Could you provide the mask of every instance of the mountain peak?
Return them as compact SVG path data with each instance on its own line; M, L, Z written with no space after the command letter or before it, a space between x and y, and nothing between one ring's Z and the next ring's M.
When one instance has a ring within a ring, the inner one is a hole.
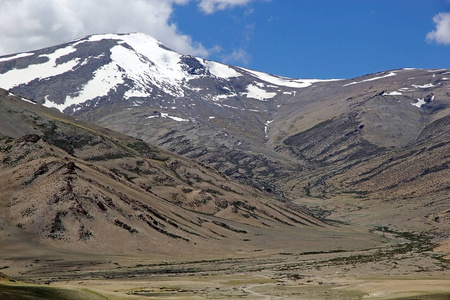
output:
M174 99L198 97L198 90L208 89L208 95L200 96L218 102L250 98L262 101L273 98L276 94L286 92L285 87L289 90L306 87L320 80L297 80L241 68L178 53L170 49L154 38L142 33L129 33L127 34L102 34L92 35L63 44L31 52L21 53L0 58L0 87L13 90L46 106L70 113L74 113L86 107L96 106L105 101L128 101L130 106L138 106L156 99ZM226 85L233 78L239 78L241 88L237 90ZM40 85L38 90L24 89L25 85ZM64 80L63 91L58 82Z
M26 95L49 107L54 107L62 111L71 106L75 107L93 99L112 96L109 94L117 92L119 97L126 99L151 97L156 89L161 93L175 97L182 97L186 94L183 88L183 83L200 76L215 76L221 78L237 77L242 75L231 67L197 58L184 56L168 48L152 37L141 33L131 33L129 34L108 34L92 35L53 47L31 52L0 58L6 65L1 69L0 80L0 86L7 89L13 89L32 82L45 82L46 87L44 94ZM60 99L60 93L52 90L52 83L62 77L70 77L72 82L77 80L76 87L69 86L65 99ZM197 72L193 72L190 64L195 66Z

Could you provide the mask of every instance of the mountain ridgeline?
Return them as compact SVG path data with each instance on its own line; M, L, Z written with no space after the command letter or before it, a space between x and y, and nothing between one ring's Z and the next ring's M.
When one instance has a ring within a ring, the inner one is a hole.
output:
M64 218L78 221L77 234L88 237L90 218L99 219L101 214L109 216L103 220L132 233L142 232L146 224L169 238L176 236L183 240L200 239L208 236L220 238L219 228L233 227L214 219L205 220L192 213L201 213L252 226L273 227L268 222L285 226L329 226L319 216L329 215L342 221L364 224L391 224L416 230L431 231L444 240L450 224L448 203L450 196L450 70L398 69L342 80L291 79L176 53L149 36L136 33L95 35L41 50L0 57L0 87L10 92L3 92L1 129L4 169L12 172L21 165L29 170L20 183L10 184L11 192L20 185L25 198L7 194L18 203L17 214L40 209L25 196L27 187L57 176L61 184L47 195L57 203L75 193L90 203L97 215L89 215L92 209L72 207L56 210L47 222L47 234L64 239L57 228ZM18 138L35 133L40 139L32 144ZM149 206L146 197L160 201L159 208ZM27 156L40 157L37 153L45 153L45 159L32 159ZM124 190L133 190L134 198L129 198ZM26 226L34 223L31 211ZM37 104L27 103L19 99L27 99ZM159 217L151 211L163 211ZM73 117L58 114L55 109ZM298 204L308 204L309 210Z

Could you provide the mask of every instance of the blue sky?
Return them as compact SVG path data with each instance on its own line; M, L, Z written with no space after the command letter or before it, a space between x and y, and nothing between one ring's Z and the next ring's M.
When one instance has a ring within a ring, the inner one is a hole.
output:
M221 11L206 15L201 13L193 2L185 6L176 7L172 18L179 28L196 40L201 42L207 48L219 44L223 51L210 54L211 59L242 65L250 68L288 77L309 78L350 78L380 71L405 67L428 68L450 68L450 46L426 40L427 33L437 29L432 18L440 12L450 12L450 2L434 0L273 0L249 2L246 6ZM234 51L236 56L230 55Z
M428 68L450 68L450 0L106 0L0 0L0 56L20 52L29 51L62 43L91 34L141 32L151 35L176 51L274 74L296 78L351 78L381 71L405 67Z

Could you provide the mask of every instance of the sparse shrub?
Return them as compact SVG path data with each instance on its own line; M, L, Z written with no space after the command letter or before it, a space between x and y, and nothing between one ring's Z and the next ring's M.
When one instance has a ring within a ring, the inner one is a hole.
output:
M80 235L79 239L83 241L85 241L89 240L93 237L93 233L89 230L84 228L86 227L82 226L81 225L80 231Z
M238 233L242 233L246 234L247 232L248 231L233 228L227 224L219 221L214 221L216 220L212 221L214 224L220 226L224 228Z
M58 211L53 219L52 225L51 225L49 237L55 239L59 239L63 238L58 234L60 233L66 230L67 229L63 226L62 219L63 217L67 215L68 212L66 211Z
M219 207L220 208L224 209L227 208L229 203L228 202L226 199L215 199L215 205Z
M125 229L131 233L133 234L134 233L138 233L138 231L136 229L132 228L127 224L117 219L114 222L115 225L121 227Z
M97 201L96 203L99 208L103 211L107 211L108 210L106 206L100 201Z
M211 194L224 195L220 192L212 189L207 189L206 192Z

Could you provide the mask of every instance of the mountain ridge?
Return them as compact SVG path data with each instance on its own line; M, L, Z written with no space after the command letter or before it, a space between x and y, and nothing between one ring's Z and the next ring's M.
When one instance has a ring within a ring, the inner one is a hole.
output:
M129 89L120 95L125 99L151 97L155 98L151 86L156 86L166 97L184 97L183 85L187 83L208 75L220 80L227 80L249 74L254 78L262 79L266 82L294 88L305 87L322 80L296 80L223 64L177 53L151 37L140 33L131 34L114 34L92 35L63 44L33 52L1 57L0 62L10 64L19 60L31 60L30 69L22 69L19 63L5 72L0 70L2 86L7 89L30 83L35 80L51 80L52 77L69 72L83 71L83 67L89 64L96 67L92 81L82 82L83 89L68 90L64 102L57 98L53 99L51 94L43 96L37 93L30 98L49 107L54 107L62 111L73 105L77 106L89 100L107 96L109 91L114 89L121 85ZM255 85L249 85L247 90L240 91L240 93L263 99L274 96L272 92L267 92ZM36 76L32 72L39 69L46 69L46 73ZM233 91L222 93L220 97L228 97ZM85 51L91 51L87 57L83 56ZM73 112L81 108L72 108L69 112ZM109 77L108 73L114 74Z
M416 202L429 208L432 201L425 198L427 192L445 200L449 168L445 157L449 128L447 120L450 112L449 69L428 70L407 68L380 72L343 80L320 80L292 79L214 62L179 54L159 44L156 40L137 34L91 36L46 49L0 58L0 85L8 83L11 91L45 105L58 108L80 119L85 119L194 159L240 182L291 201L310 204L320 210L324 208L341 217L347 206L338 202L347 196L357 199L368 199L374 202L367 209L380 204L381 193L391 200L405 192L392 188L406 186L416 178L427 177L430 181L442 184L422 185L422 192L417 191ZM31 71L39 66L51 68L42 79ZM11 84L20 79L15 75L25 71L30 75L17 85ZM324 204L322 199L336 199L335 207ZM431 210L418 217L424 219L439 212ZM426 228L445 228L448 224L430 224ZM406 158L414 159L416 167L409 168ZM432 153L442 160L430 160L425 156ZM375 222L383 222L382 212L379 212ZM417 156L431 164L424 167Z

